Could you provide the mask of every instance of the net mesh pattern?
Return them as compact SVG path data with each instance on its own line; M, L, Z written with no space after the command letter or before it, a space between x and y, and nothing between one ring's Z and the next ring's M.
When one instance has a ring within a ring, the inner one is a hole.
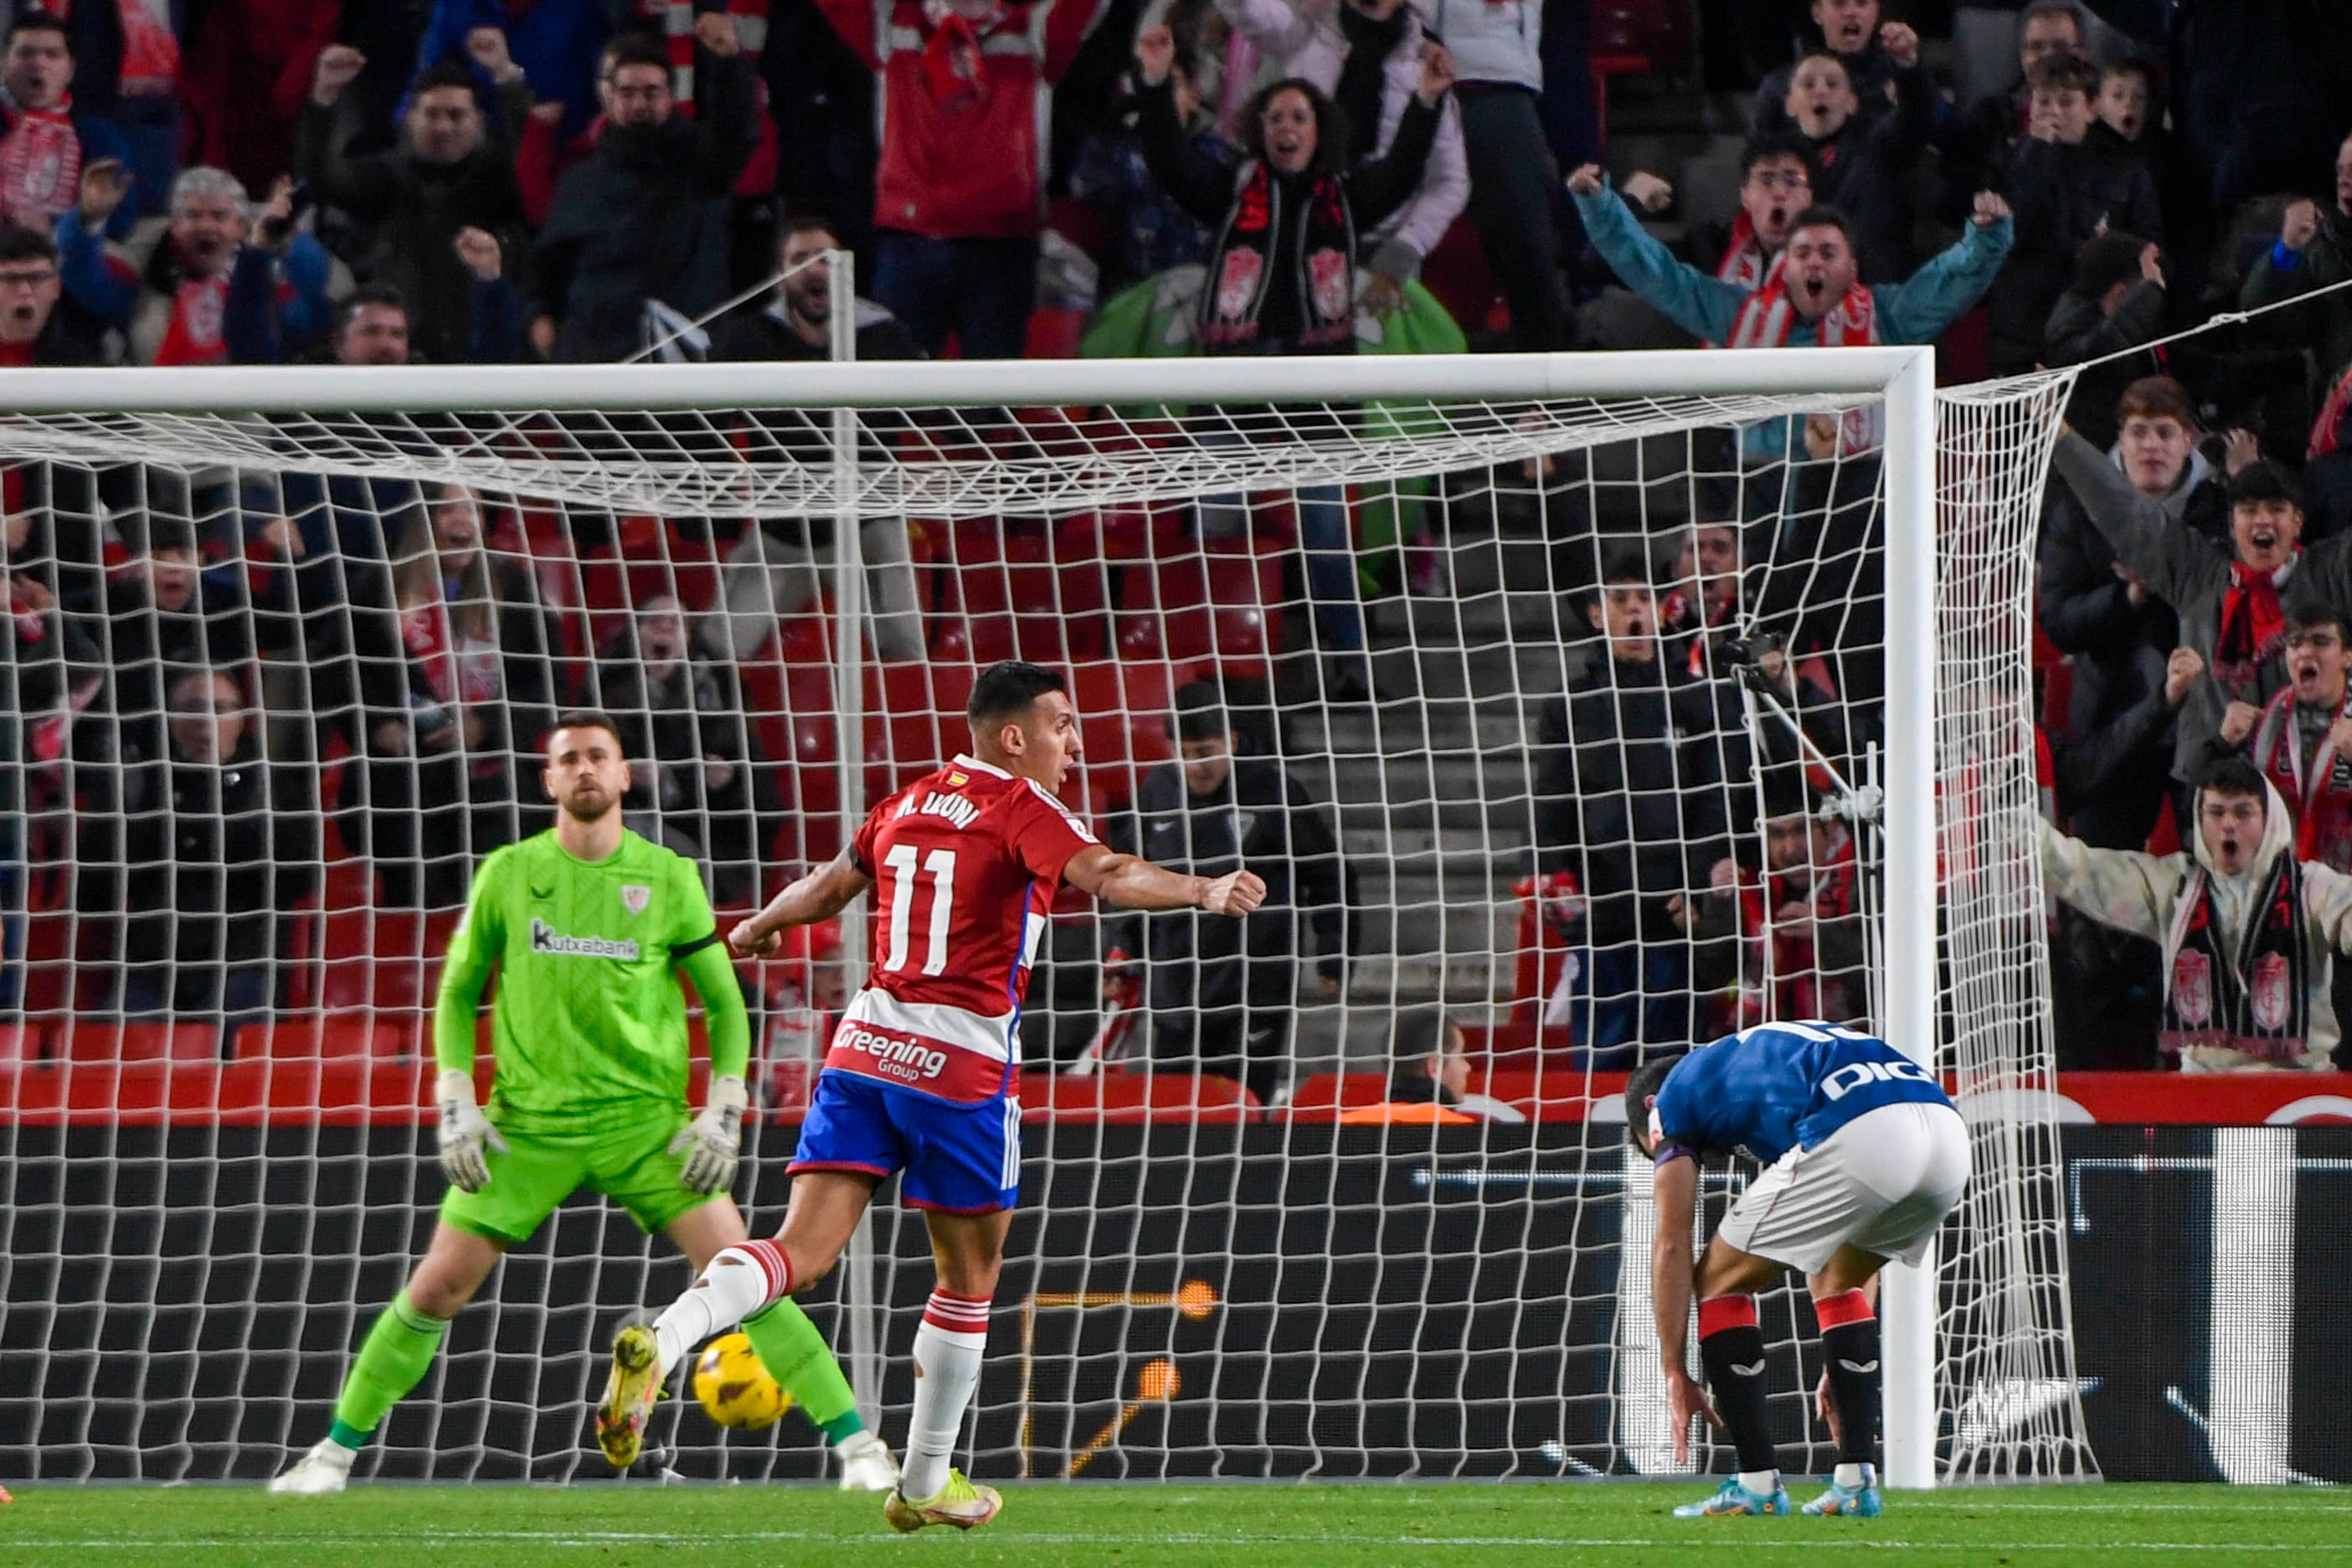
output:
M0 1470L37 1477L258 1478L320 1431L351 1351L426 1239L442 1188L429 1123L431 998L474 863L548 822L534 748L556 710L581 702L613 711L637 766L626 821L698 863L723 924L839 850L863 810L969 744L960 713L978 668L1016 654L1067 672L1084 745L1063 797L1110 842L1192 870L1245 861L1279 885L1242 951L1202 922L1057 904L1024 1009L1026 1181L971 1434L974 1474L1080 1477L1673 1474L1645 1282L1654 1212L1617 1091L1635 1060L1774 1018L1875 1021L1885 643L1881 411L1835 396L1727 396L1226 408L890 409L0 418L14 615L5 781L5 1222L0 1272ZM2059 382L1947 400L1939 439L1944 1061L1977 1104L1978 1180L1948 1239L1939 1397L1950 1474L2079 1472L2052 1134L2026 1092L2050 1084L2040 907L2031 843L2030 534ZM676 1252L583 1192L509 1256L361 1462L362 1475L551 1480L601 1471L583 1436L612 1326L688 1283ZM795 1128L825 1036L868 946L855 919L740 971L753 1015L756 1118L737 1196L757 1232L780 1219ZM887 1437L903 1435L911 1340L931 1276L920 1224L885 1190L870 1229L810 1303ZM689 1476L817 1478L826 1462L806 1423L723 1434L690 1406L658 1418L656 1462ZM1806 1410L1815 1366L1801 1289L1768 1298L1779 1428L1794 1466L1828 1462ZM1473 1119L1429 1124L1370 1110L1465 1090ZM1755 1175L1736 1163L1703 1185L1710 1222Z

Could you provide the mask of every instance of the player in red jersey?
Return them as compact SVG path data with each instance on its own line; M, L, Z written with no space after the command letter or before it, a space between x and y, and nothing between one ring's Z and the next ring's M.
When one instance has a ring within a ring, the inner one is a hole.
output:
M1038 666L1008 660L981 673L968 706L973 749L881 802L838 859L794 883L728 936L740 956L772 952L784 927L828 920L873 890L869 977L837 1027L801 1134L787 1214L777 1238L725 1249L653 1325L625 1328L617 1338L599 1428L645 1421L669 1371L700 1341L822 1278L833 1266L882 1179L901 1172L904 1201L925 1211L939 1276L914 1344L917 1391L900 1486L886 1499L885 1518L898 1530L984 1524L1002 1505L997 1491L971 1482L948 1464L979 1375L991 1302L1019 1183L1018 1020L1036 946L1062 882L1125 910L1190 909L1242 918L1259 906L1266 886L1246 869L1213 880L1176 873L1104 847L1055 797L1080 752L1078 722L1061 676Z

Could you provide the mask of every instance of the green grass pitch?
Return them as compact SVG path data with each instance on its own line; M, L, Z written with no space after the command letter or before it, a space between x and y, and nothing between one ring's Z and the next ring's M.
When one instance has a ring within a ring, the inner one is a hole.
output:
M878 1499L809 1488L606 1485L568 1488L366 1486L324 1500L272 1499L257 1489L24 1486L0 1515L0 1565L9 1568L859 1568L866 1564L1013 1564L1039 1568L1182 1564L1187 1568L1329 1568L1335 1564L1502 1565L1815 1564L1899 1561L1906 1564L2352 1564L2352 1497L2305 1490L2160 1486L2001 1489L1894 1496L1881 1521L1752 1520L1674 1521L1665 1511L1703 1489L1614 1484L1371 1484L1339 1486L1188 1485L1013 1487L999 1521L969 1537L940 1530L898 1538L881 1522Z

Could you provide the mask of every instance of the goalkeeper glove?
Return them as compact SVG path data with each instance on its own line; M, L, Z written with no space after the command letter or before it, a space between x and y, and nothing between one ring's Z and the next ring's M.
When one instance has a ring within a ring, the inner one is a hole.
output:
M711 1079L705 1108L672 1140L667 1152L671 1156L687 1155L679 1176L680 1185L690 1191L706 1194L730 1188L740 1160L741 1124L749 1097L742 1077L724 1074Z
M441 1072L436 1082L436 1099L439 1110L438 1144L440 1164L449 1182L467 1194L478 1191L491 1180L486 1159L486 1147L507 1153L507 1143L477 1105L471 1074L453 1070Z

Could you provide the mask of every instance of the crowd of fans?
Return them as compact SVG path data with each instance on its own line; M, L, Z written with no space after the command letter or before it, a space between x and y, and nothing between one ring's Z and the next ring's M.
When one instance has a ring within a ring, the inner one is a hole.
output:
M2352 277L2352 46L2315 6L2032 0L2014 14L2014 80L1958 79L1948 10L1871 0L1701 1L1706 86L1748 103L1735 204L1698 211L1683 173L1601 166L1580 7L1520 0L20 0L0 49L0 365L391 364L825 358L834 312L852 311L860 358L1015 357L1074 249L1088 310L1191 269L1185 323L1204 354L1352 353L1364 322L1451 305L1475 349L1937 342L1957 373L2084 364L2051 489L2040 563L2053 799L2062 1048L2070 1065L2326 1066L2335 1043L2331 927L2205 950L2174 930L2203 911L2238 935L2280 861L2352 870L2352 292L2315 293ZM484 499L463 486L125 467L8 476L9 748L7 879L42 860L27 817L69 805L78 906L129 915L104 1009L244 1017L282 1003L268 973L331 826L391 908L454 906L474 858L538 823L530 749L556 706L581 696L631 716L638 810L719 872L721 903L748 902L785 806L745 713L739 664L818 597L830 523L775 518L720 538L714 612L652 597L583 664L530 573L488 545ZM1589 655L1530 737L1538 939L1575 950L1533 1002L1601 1067L1772 1014L1862 1017L1869 1007L1856 825L1833 809L1881 725L1874 416L1752 424L1673 538L1586 534L1561 578ZM1262 952L1196 953L1174 925L1119 933L1170 1049L1275 1092L1303 960L1328 990L1344 984L1352 894L1326 818L1210 690L1170 719L1182 758L1138 791L1135 833L1181 830L1200 858L1286 856L1297 914ZM1343 704L1372 695L1347 494L1333 486L1295 497L1318 697ZM865 524L873 647L886 662L926 656L925 603L902 518ZM2250 764L2264 785L2248 872L2219 869L2199 825ZM1423 272L1461 226L1492 288L1435 301ZM2197 887L2124 913L2117 865L2075 852L2155 852L2136 874ZM827 431L778 419L740 438L822 451ZM1413 1047L1415 1093L1445 1100L1448 1051ZM862 298L835 299L824 251L856 252ZM2292 307L2156 348L2224 309ZM1211 497L1194 525L1213 538L1240 498Z

